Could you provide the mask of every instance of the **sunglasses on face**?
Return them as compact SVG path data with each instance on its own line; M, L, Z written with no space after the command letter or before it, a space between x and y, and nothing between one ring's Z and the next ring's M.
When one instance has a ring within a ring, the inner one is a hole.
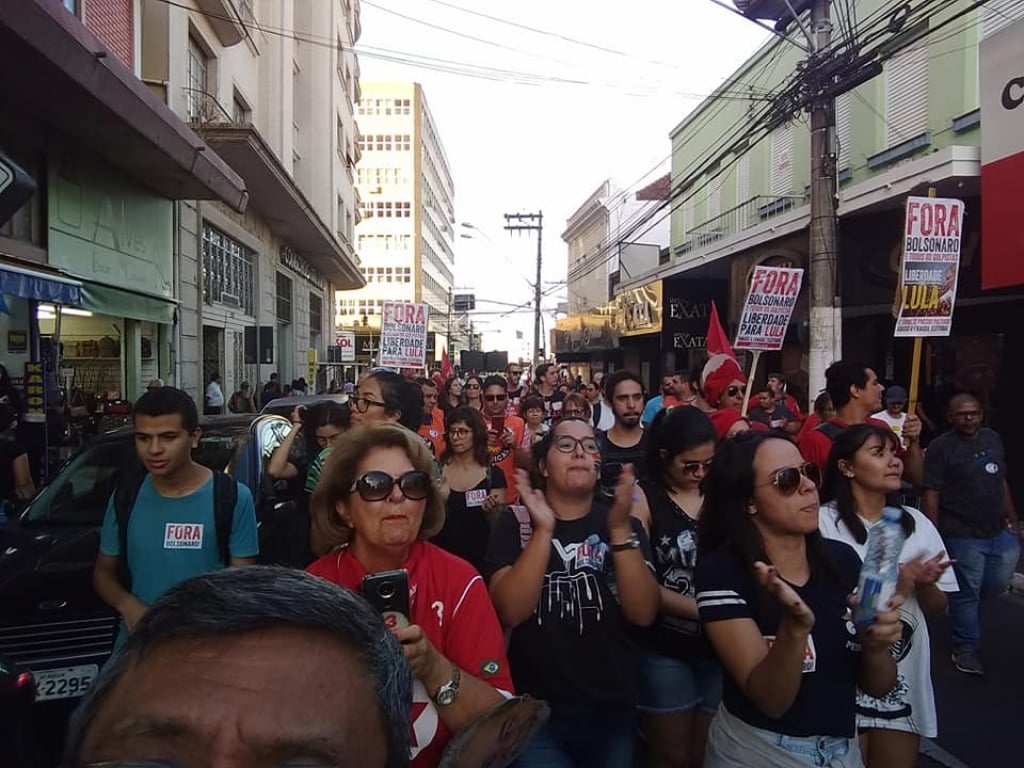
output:
M503 395L484 395L484 400L488 402L501 402L507 400L507 395L501 394Z
M480 384L472 383L465 385L465 388L470 389L479 389L481 388Z
M427 497L431 483L431 479L426 473L416 470L411 470L396 478L383 471L370 471L359 476L353 483L348 492L357 492L363 500L371 502L384 500L389 497L393 489L397 485L405 498L412 500L421 500Z
M523 372L520 370L510 370L508 372L510 376L518 376L522 375Z
M713 462L713 459L709 459L702 461L693 461L685 462L679 466L683 473L691 475L696 475L698 471L702 469L706 473L710 468Z
M368 410L370 406L387 407L384 402L361 396L353 397L349 399L358 413L365 414Z
M553 444L554 448L561 453L570 454L575 452L577 446L581 446L586 454L595 454L599 453L599 447L596 439L589 437L580 439L567 435L562 435L554 439Z
M741 387L734 385L728 387L726 391L727 395L731 397L735 397L741 394L743 390Z
M764 485L775 485L782 495L788 496L797 492L801 485L802 477L808 478L816 487L820 486L821 477L819 468L816 464L808 462L797 467L788 467L777 470L771 477L770 481Z

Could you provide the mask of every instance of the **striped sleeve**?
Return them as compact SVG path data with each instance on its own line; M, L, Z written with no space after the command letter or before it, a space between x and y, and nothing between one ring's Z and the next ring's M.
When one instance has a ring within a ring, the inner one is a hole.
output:
M740 618L754 618L754 612L747 599L752 599L753 589L752 579L734 554L727 551L708 552L698 563L696 573L696 601L701 622L710 622Z

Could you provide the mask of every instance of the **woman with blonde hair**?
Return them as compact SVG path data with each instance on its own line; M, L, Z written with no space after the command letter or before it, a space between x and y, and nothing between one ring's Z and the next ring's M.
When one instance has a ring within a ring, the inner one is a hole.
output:
M310 506L325 545L334 549L306 568L311 574L356 591L368 575L404 570L408 583L408 614L392 626L414 674L412 768L436 767L450 736L511 694L512 686L500 624L481 577L470 565L426 541L444 527L445 501L433 478L433 458L420 437L397 424L377 424L349 433L330 453Z

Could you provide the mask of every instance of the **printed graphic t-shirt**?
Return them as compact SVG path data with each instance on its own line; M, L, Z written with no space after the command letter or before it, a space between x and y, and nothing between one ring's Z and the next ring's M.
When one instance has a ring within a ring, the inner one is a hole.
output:
M507 504L515 503L519 497L515 484L515 449L522 444L526 430L525 422L521 418L514 416L504 416L504 430L512 433L512 444L507 446L502 442L491 440L489 435L488 449L491 465L502 472L505 478L507 491L506 496ZM483 416L489 431L491 428L491 418Z
M127 535L128 558L132 579L132 594L149 606L170 588L192 577L218 570L226 566L220 559L220 548L217 541L212 477L193 493L180 497L164 497L154 487L148 474L142 483L129 521ZM232 557L241 558L255 557L259 551L257 525L253 500L249 489L239 483L238 497L234 511L228 549ZM112 497L108 504L101 532L100 551L109 556L122 556L117 520Z
M874 698L858 690L857 703L857 725L859 729L874 728L904 731L930 737L937 735L937 721L930 665L930 636L924 613L914 592L904 603L900 610L902 637L892 648L897 664L897 685L884 698ZM930 520L917 509L904 507L914 520L915 529L905 542L899 558L900 565L921 557L930 558L946 550L942 539ZM867 544L858 543L843 522L839 521L835 505L825 505L819 509L819 529L824 537L847 543L863 560ZM944 592L955 592L959 588L953 569L949 567L936 584ZM876 523L861 520L869 531Z
M851 738L855 732L855 702L860 651L860 644L855 625L847 619L847 598L858 582L861 560L850 547L837 541L825 540L825 551L838 570L840 582L825 568L815 569L805 586L790 585L815 614L815 623L806 645L802 680L795 701L780 719L768 718L748 699L729 673L724 676L723 703L730 712L751 726L790 736L829 736ZM759 588L752 572L730 547L702 554L696 569L698 611L704 624L725 620L748 618L754 621L769 646L775 641L782 615L778 602Z
M635 703L635 647L628 636L628 623L622 614L616 593L613 554L610 550L606 506L597 503L589 515L574 521L557 521L540 598L532 617L511 631L509 657L517 690L548 702L556 710L597 703L632 707ZM488 578L502 568L512 565L522 552L519 523L513 511L505 509L496 522L488 550L486 571ZM633 529L641 541L644 558L650 565L650 549L640 521L631 519Z
M454 555L467 561L476 569L482 571L491 528L482 506L491 491L506 488L505 474L495 467L488 467L487 475L469 491L451 490L446 505L446 516L443 528L431 541L435 545Z
M469 564L429 543L416 542L404 566L409 576L411 622L421 627L429 640L441 654L467 674L483 680L504 694L512 695L513 687L500 624L481 576ZM423 684L417 680L413 690L411 748L412 768L432 768L438 765L451 734L440 719L436 708ZM356 592L367 572L347 548L322 556L307 568L307 572Z

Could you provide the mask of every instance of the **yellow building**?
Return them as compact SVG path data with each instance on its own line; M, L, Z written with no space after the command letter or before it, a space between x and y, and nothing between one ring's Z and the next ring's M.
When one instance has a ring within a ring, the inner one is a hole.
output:
M367 285L364 289L337 294L337 329L355 331L357 361L368 362L378 331L383 300L409 300L428 304L432 359L439 360L447 340L449 294L453 285L454 255L454 188L445 151L421 86L417 83L362 83L358 113L362 155L356 171L360 218L356 227L356 244Z

